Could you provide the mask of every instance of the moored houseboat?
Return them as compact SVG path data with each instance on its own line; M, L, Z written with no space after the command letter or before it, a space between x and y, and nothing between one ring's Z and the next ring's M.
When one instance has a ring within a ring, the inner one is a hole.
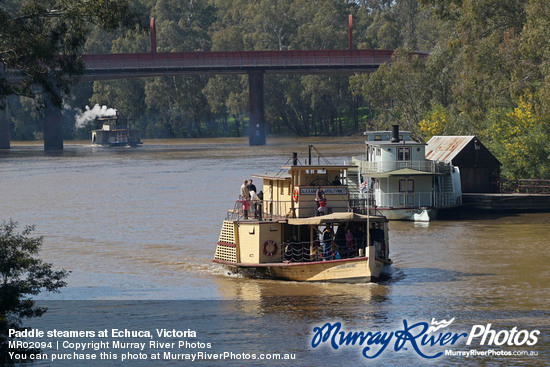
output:
M366 154L361 157L353 157L352 163L358 166L359 174L362 179L361 189L353 198L367 202L372 206L376 206L376 210L391 220L403 220L426 221L436 219L439 210L460 206L462 193L459 168L445 162L436 162L425 157L425 150L426 144L414 141L410 137L411 133L404 131L400 133L398 125L394 125L392 132L385 131L379 132L366 132Z
M257 277L296 281L351 282L367 282L379 280L384 265L391 264L389 253L388 223L385 217L370 213L362 214L354 213L350 203L348 187L348 170L354 167L349 165L299 165L295 155L291 165L282 167L281 173L273 174L252 175L263 180L262 199L248 203L247 198L241 198L224 219L213 262L222 264L232 272ZM324 197L327 206L317 204L316 197ZM324 194L316 194L321 187Z

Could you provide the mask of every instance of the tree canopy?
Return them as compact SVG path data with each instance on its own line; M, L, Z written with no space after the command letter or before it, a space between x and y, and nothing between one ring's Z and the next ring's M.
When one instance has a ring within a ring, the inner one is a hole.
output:
M55 104L61 105L60 88L68 93L68 86L76 81L75 77L82 72L82 64L80 58L88 34L94 25L110 32L123 23L129 23L133 21L127 0L103 0L97 1L75 0L27 0L23 1L3 0L0 4L0 68L0 108L4 108L6 96L20 95L39 100L42 91L48 92ZM10 78L15 78L17 82L11 82Z
M17 223L11 220L0 224L0 363L8 363L8 330L13 329L18 331L23 330L22 319L41 316L47 308L37 306L31 297L43 291L55 292L66 285L63 279L70 273L64 270L54 270L52 264L45 262L37 256L43 243L43 237L30 237L35 227L29 226L25 227L19 234L17 230ZM16 351L20 353L25 353L24 349Z

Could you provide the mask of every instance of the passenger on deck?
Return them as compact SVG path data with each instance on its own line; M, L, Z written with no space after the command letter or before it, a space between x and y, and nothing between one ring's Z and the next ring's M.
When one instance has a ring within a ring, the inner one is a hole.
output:
M377 223L374 224L374 229L371 230L371 238L376 250L375 256L378 258L384 259L385 257L384 244L384 233L383 229L380 228L381 224Z
M333 179L332 185L342 185L341 180L340 182L340 178L337 174L337 176L335 176L334 181Z
M323 260L331 260L332 258L332 239L333 233L331 228L330 225L327 225L324 230L322 235L323 253Z
M318 215L325 215L327 212L327 202L326 198L322 197L324 198L322 200L318 202L319 207L318 210Z
M262 215L263 199L263 191L260 191L258 195L258 202L257 206L258 218L261 222L262 219Z
M252 191L257 192L256 186L253 184L253 180L251 179L250 179L248 184L247 187L250 194Z
M243 215L244 219L248 219L248 211L250 207L250 202L248 198L243 198L245 199L239 200L237 201L243 204L242 205Z
M318 189L316 192L315 196L315 200L317 204L316 216L319 215L320 202L325 198L324 192L321 186L320 185Z
M249 191L247 186L248 180L244 180L244 182L241 186L240 199L243 200L246 198L247 199L249 199Z
M258 208L259 198L255 191L250 191L250 197L251 205L253 209L254 213L254 218L257 219L258 217Z

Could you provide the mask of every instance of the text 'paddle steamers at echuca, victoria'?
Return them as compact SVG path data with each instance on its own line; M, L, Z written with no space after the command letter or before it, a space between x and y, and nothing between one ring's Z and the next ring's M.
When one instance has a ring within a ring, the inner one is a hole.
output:
M392 263L389 258L388 221L384 216L375 215L365 204L354 206L354 201L350 199L350 190L358 190L358 168L351 165L311 164L311 145L307 164L299 164L297 154L293 153L291 165L283 166L277 174L259 174L252 177L263 179L260 193L244 189L233 209L229 210L223 223L213 262L222 264L232 272L248 276L296 281L358 282L378 281L384 266Z

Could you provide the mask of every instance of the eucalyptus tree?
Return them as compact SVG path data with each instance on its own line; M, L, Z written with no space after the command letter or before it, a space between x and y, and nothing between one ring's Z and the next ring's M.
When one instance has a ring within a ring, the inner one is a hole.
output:
M127 0L106 0L101 2L80 0L27 0L23 2L9 0L0 2L0 61L5 72L0 73L0 108L4 108L5 97L14 94L26 96L40 101L42 90L51 95L52 102L60 106L61 102L60 91L68 92L69 86L76 81L83 68L80 57L87 37L94 23L106 30L114 30L122 24L128 24L136 20ZM10 70L17 70L18 83L8 83L6 72Z
M205 76L167 76L147 79L145 83L145 103L147 107L159 120L161 136L170 137L185 137L204 136L205 130L202 126L203 122L211 121L211 112L206 99L202 92L209 78ZM157 45L158 52L211 51L211 41L208 31L215 19L215 8L206 0L196 0L192 1L180 0L158 0L152 12L156 19L158 40Z
M32 297L44 291L55 292L66 285L65 279L70 273L65 270L54 270L52 264L43 261L38 256L43 244L43 237L32 237L31 235L34 230L34 226L26 226L21 232L17 231L18 223L10 219L10 221L0 223L0 364L5 365L15 364L10 358L8 352L15 352L22 355L29 353L36 353L38 350L30 350L25 347L12 348L9 344L9 330L20 332L24 330L23 319L41 316L48 310L44 307L36 305Z

